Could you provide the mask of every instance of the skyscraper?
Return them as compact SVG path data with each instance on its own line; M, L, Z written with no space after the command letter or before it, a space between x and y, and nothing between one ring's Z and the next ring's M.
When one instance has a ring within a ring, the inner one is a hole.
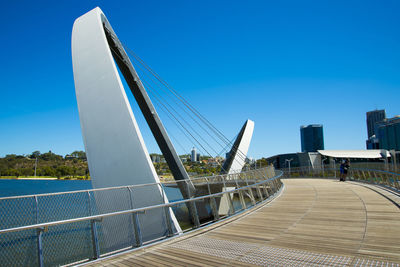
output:
M302 152L317 152L317 150L323 150L324 148L323 130L323 126L319 124L314 124L306 126L302 126L300 127L301 139L301 148Z
M370 111L366 113L367 130L368 134L368 138L372 137L372 136L377 134L376 131L376 125L377 123L382 121L386 118L386 114L385 110L373 110L375 111Z
M191 162L196 162L197 160L197 154L196 149L194 146L191 151Z
M400 116L395 116L395 117L387 119L381 122L377 123L377 136L379 140L380 146L379 148L389 150L400 150Z

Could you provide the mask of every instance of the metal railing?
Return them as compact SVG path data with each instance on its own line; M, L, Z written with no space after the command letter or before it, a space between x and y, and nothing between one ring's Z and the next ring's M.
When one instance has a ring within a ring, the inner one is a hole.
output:
M224 219L248 209L270 198L280 190L282 185L280 179L282 172L275 173L274 169L270 167L235 174L196 178L191 180L199 193L192 199L183 199L179 192L177 182L157 183L150 184L78 191L17 197L0 198L0 265L16 265L33 266L64 265L98 258L119 251L137 247L179 234L173 226L170 214L172 210L175 214L181 227L186 232L204 225ZM147 226L143 222L144 216L151 216L152 212L160 212L165 215L159 225L164 225L167 231L156 237L142 235ZM151 187L156 187L163 192L162 197L155 199L151 206L140 206L140 200L137 196L144 193ZM123 224L115 226L119 232L126 231L118 235L119 240L105 240L103 225L113 223L116 219ZM201 214L190 214L187 207L189 203L206 207ZM169 196L169 203L165 203L165 197L164 192L169 195L168 190L173 190L176 198ZM220 210L225 203L227 208L225 212ZM111 202L119 205L108 206ZM99 198L104 201L94 201Z
M399 164L393 161L391 162L352 162L351 165L352 168L362 169L377 170L387 171L391 172L400 173Z
M369 183L378 185L386 187L397 192L400 192L400 174L398 173L388 171L371 169L361 168L350 166L346 179L349 180ZM312 168L307 166L305 167L298 167L287 169L280 169L284 172L282 178L301 178L305 177L326 178L335 178L339 179L340 175L340 171L339 168Z

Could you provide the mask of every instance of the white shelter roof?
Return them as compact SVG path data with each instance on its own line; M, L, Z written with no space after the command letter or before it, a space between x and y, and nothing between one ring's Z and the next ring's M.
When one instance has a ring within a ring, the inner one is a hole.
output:
M358 158L373 159L384 158L381 156L386 154L386 157L390 157L390 152L389 154L387 150L374 149L370 149L372 150L318 150L318 153L325 156L337 158Z

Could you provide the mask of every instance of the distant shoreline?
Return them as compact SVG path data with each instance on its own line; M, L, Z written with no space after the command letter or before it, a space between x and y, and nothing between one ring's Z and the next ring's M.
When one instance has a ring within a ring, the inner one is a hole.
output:
M24 177L20 178L16 178L16 180L58 180L58 178L56 177L43 178L39 177L41 178L29 177Z
M0 180L6 179L15 180L84 180L89 181L91 180L90 177L87 179L80 177L63 177L59 178L55 177L26 177L0 176Z

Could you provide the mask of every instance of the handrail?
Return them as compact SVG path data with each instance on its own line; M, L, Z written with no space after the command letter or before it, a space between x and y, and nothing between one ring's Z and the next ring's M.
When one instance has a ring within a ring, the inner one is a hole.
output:
M147 185L166 186L162 183L118 187L102 189L82 190L69 192L44 194L22 197L14 197L2 198L6 208L3 214L6 220L0 222L0 227L6 228L0 230L0 257L5 263L14 264L19 263L42 266L46 264L61 265L98 258L109 253L138 247L183 233L173 223L174 218L178 219L184 232L189 231L225 219L249 209L274 197L282 187L281 177L283 173L270 167L239 173L195 178L199 191L199 196L165 203L165 195L164 190L161 202L154 201L151 206L134 208L134 187L140 194L140 189ZM162 229L161 233L146 232L146 225L140 225L155 213ZM115 220L121 223L121 234L117 238L106 233L102 230L113 229L112 224ZM36 252L37 257L26 259L21 256ZM118 206L105 204L108 198L116 202ZM90 192L104 190L98 196ZM196 209L190 210L189 206L198 206L200 213ZM75 253L71 256L65 257L66 253ZM7 216L16 210L15 216ZM31 241L36 242L36 246L31 246ZM121 189L116 191L105 191L111 189ZM53 251L45 254L42 251ZM211 185L216 187L211 191ZM170 215L175 211L175 216Z
M400 192L400 174L393 172L385 170L380 170L354 167L350 167L348 171L347 179L351 180L364 182L371 183L388 188L397 192ZM280 169L284 172L284 176L288 178L293 178L298 175L304 176L309 175L313 177L322 177L326 178L333 174L332 179L333 177L338 178L339 167L334 168L318 166L318 168L313 168L310 166L303 166L301 167L293 167L289 169Z
M355 167L357 168L352 168L349 170L354 170L367 171L371 171L375 172L388 174L393 175L400 176L400 174L398 173L382 170L369 169L365 168L359 168Z
M382 170L370 169L366 168L350 167L349 171L355 170L376 172L379 173L383 173L393 175L400 176L400 173L391 172L391 171ZM339 168L325 167L324 168L320 167L316 168L317 167L311 167L311 168L311 172L322 171L322 170L327 171L339 171ZM310 167L308 166L303 166L301 167L291 167L290 170L291 173L300 170L306 170L310 169ZM282 168L278 170L280 170L284 172L288 172L289 169L287 168Z
M63 224L79 222L90 220L96 220L108 217L119 215L134 213L145 212L145 211L160 208L169 208L177 205L209 198L220 196L226 194L237 192L246 189L251 188L279 178L284 174L281 170L280 174L276 175L275 177L269 178L260 182L234 189L222 192L192 198L173 202L155 205L145 207L114 212L97 215L58 221L49 222L31 225L0 230L0 235L6 233L14 232L33 229L44 228L51 226L59 225Z
M142 184L130 185L119 186L102 188L91 189L79 190L60 192L50 193L36 194L17 196L0 197L0 200L10 199L23 198L31 198L36 196L39 197L54 195L69 194L98 191L109 190L120 189L129 187L132 188L142 187L147 186L160 185L162 186L170 184L176 184L182 182L188 182L188 180L186 179L184 180L159 182ZM203 179L214 179L240 175L250 173L255 171L259 171L270 168L268 167L264 167L256 169L241 172L233 172L235 173L217 175L200 177L190 178L190 181L193 182Z

